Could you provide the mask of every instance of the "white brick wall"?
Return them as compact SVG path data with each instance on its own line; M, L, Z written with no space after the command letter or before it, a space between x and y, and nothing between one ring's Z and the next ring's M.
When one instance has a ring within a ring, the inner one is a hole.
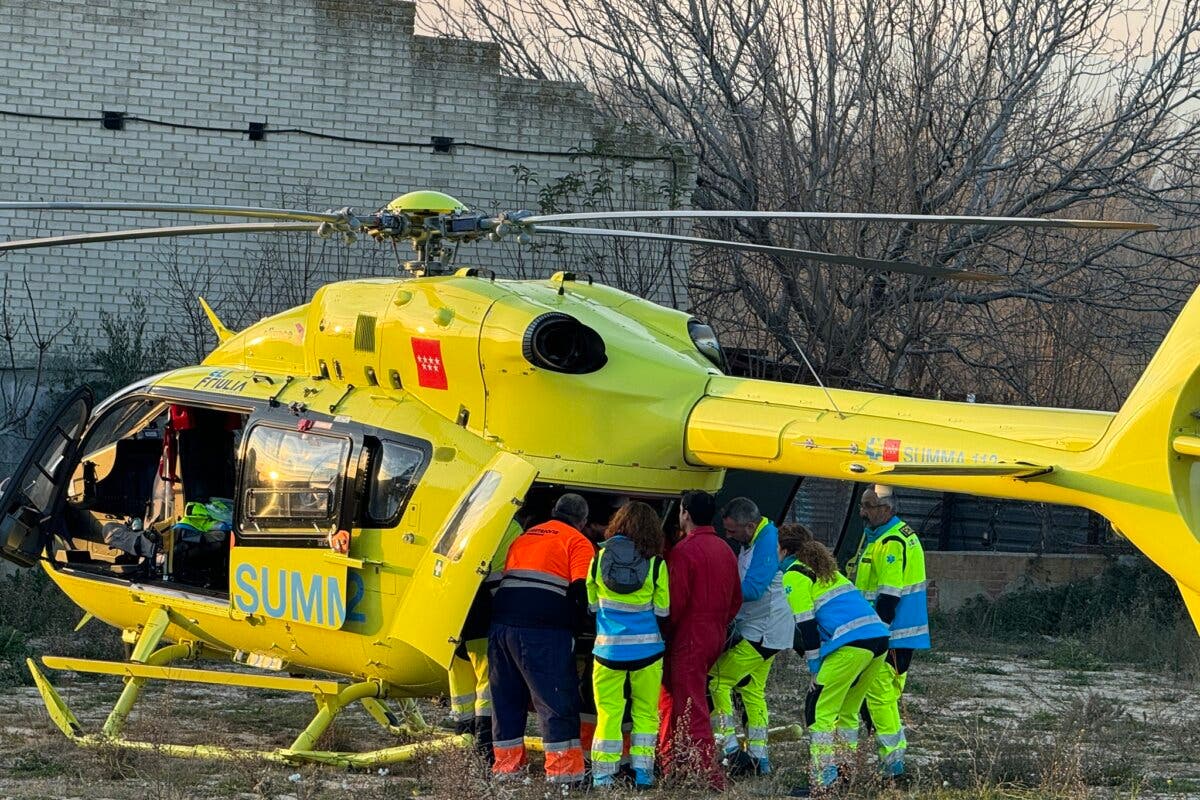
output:
M5 5L0 31L0 111L90 118L82 123L0 116L0 200L115 200L374 209L412 188L438 188L482 209L536 207L536 187L525 188L512 176L511 165L523 164L547 181L579 168L565 157L517 155L460 147L452 155L434 155L430 149L332 142L270 129L298 128L358 138L426 142L435 134L466 142L541 151L586 150L609 124L597 118L582 87L520 80L501 74L496 50L485 44L413 35L414 4L387 0L208 0L204 3L154 0L26 0ZM186 292L173 285L163 264L173 260L198 283L210 282L209 298L234 326L278 309L282 295L299 298L327 279L395 272L392 256L363 241L348 250L340 242L314 245L323 260L307 277L300 265L313 242L294 234L281 246L287 257L268 276L275 292L261 290L263 240L229 236L159 243L133 242L11 253L0 259L0 272L30 284L46 326L75 313L79 331L92 332L102 309L120 310L135 293L146 296L159 330L171 331ZM208 218L20 214L0 217L0 237L12 238L124 227L205 223ZM98 118L103 110L184 124L244 130L249 122L267 122L267 139L251 143L243 133L204 133L126 122L125 131L103 131ZM464 250L458 261L514 274L515 246L481 243ZM540 276L571 265L556 257L524 255L521 263ZM668 164L639 161L639 174L661 181L671 173ZM621 151L654 155L654 142L626 136Z

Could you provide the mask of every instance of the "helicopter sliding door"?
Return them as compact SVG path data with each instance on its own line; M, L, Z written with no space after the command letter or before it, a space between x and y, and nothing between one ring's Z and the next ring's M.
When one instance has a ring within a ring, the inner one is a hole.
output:
M61 403L27 452L18 468L8 480L0 497L0 553L5 559L24 567L32 566L42 557L50 536L49 526L61 506L64 494L62 490L73 469L80 439L93 405L93 394L86 386L73 392Z

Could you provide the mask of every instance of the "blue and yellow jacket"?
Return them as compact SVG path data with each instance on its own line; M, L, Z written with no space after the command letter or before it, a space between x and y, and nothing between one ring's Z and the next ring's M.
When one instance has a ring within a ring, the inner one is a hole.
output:
M870 639L883 639L888 637L888 630L859 590L839 572L832 581L818 581L811 569L793 556L789 556L783 561L784 589L794 616L796 649L805 655L811 675L816 676L825 657L843 646Z
M662 558L656 557L649 559L649 567L645 580L639 589L630 593L620 593L612 589L604 582L602 560L613 551L614 544L618 547L629 541L625 536L614 536L591 562L587 575L587 593L590 610L596 615L596 636L592 655L608 666L620 668L620 664L645 661L662 655L666 645L661 634L659 622L668 616L670 608L668 572Z
M741 552L738 558L743 604L735 620L736 631L745 640L772 650L784 650L792 644L792 621L783 589L778 548L778 529L765 516L760 521L750 542Z
M873 604L878 615L890 628L890 648L927 649L931 647L927 603L925 562L923 548L916 532L897 517L893 517L879 528L865 528L865 545L857 563L854 583Z

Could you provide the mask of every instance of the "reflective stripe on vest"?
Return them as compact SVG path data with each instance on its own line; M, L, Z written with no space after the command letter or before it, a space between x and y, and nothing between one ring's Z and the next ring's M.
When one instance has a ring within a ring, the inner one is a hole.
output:
M656 633L654 634L628 634L614 635L598 634L595 639L595 646L633 645L640 644L658 644L663 642L660 634Z
M594 655L613 661L633 661L656 656L666 648L660 633L658 618L666 615L670 609L656 607L655 594L665 573L665 564L659 556L649 559L649 569L641 587L636 591L624 594L613 591L603 582L603 560L607 552L603 548L593 560L589 572L589 580L594 589L596 600L591 604L596 614L596 637L593 648Z
M854 586L847 582L834 586L819 594L814 597L814 608L819 611L820 608L830 601L842 595L857 591Z

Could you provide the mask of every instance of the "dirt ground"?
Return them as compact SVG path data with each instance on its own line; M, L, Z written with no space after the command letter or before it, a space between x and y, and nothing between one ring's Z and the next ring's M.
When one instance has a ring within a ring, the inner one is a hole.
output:
M1168 675L1084 662L1084 668L1036 657L996 654L982 656L942 649L918 656L911 671L906 706L914 783L905 790L883 789L870 778L874 759L865 753L859 775L842 796L1017 798L1050 797L1200 798L1200 685ZM481 778L477 765L464 753L430 756L383 771L363 772L269 764L258 760L210 761L75 747L53 726L33 686L5 690L0 710L0 797L140 800L151 798L274 798L278 800L403 798L548 797L557 795L535 779L516 787L494 788ZM287 746L314 711L310 698L273 692L186 685L158 686L147 689L131 720L128 736L154 742L203 742L266 749ZM118 679L49 674L88 733L98 730L121 687ZM778 796L804 780L807 743L803 740L773 744L774 776L739 782L728 794L734 797ZM773 725L799 721L807 677L799 658L790 655L775 667L771 683ZM329 749L370 748L394 744L360 708L347 711L320 745ZM649 797L690 797L696 792L665 788L650 793ZM422 706L430 722L441 718L445 711L431 702Z

